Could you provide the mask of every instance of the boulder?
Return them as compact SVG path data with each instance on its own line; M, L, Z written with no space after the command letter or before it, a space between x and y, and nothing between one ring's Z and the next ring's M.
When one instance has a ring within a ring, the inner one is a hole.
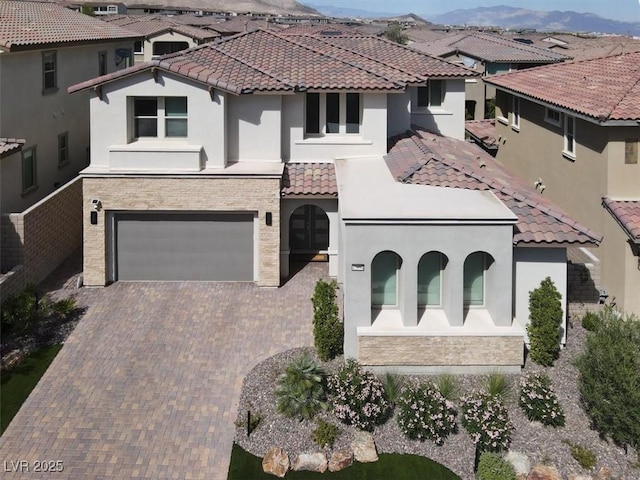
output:
M608 480L612 478L612 473L611 471L608 467L604 466L599 469L596 479L601 480Z
M285 476L289 468L290 464L288 454L280 448L276 447L271 447L266 453L262 462L263 471L281 478Z
M527 480L562 480L562 477L556 467L551 465L536 465L529 473Z
M355 460L361 463L369 463L378 461L378 456L377 454L373 436L371 433L357 430L354 436L354 439L351 445Z
M529 458L524 454L518 451L510 450L505 457L505 460L513 466L516 473L516 477L520 480L526 480L528 474L531 469L531 463Z
M327 470L327 458L325 454L321 452L316 453L305 453L299 454L291 464L291 469L295 471L309 471L323 473Z
M353 452L347 448L342 450L334 451L331 455L328 462L328 468L331 472L335 472L340 471L352 465L354 458Z

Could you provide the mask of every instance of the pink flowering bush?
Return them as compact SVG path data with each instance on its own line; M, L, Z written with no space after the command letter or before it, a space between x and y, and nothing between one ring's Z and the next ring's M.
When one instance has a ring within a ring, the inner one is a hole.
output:
M363 430L371 431L377 425L383 422L388 416L390 409L390 405L386 397L382 383L372 372L364 370L354 359L348 359L337 374L330 377L328 381L329 388L333 395L333 411L337 418L346 424L353 425Z
M543 373L533 373L528 375L523 376L520 382L520 389L519 404L523 412L528 419L532 421L539 421L545 425L556 426L564 426L565 422L565 417L564 412L551 386L551 382L548 376Z
M410 438L421 440L429 439L438 445L442 445L447 436L455 431L456 427L455 419L456 411L452 403L443 397L437 389L430 383L410 384L403 387L397 402L398 414L398 424L402 432Z
M512 425L508 417L508 412L502 401L497 397L492 397L485 393L479 391L475 391L461 398L461 423L471 436L478 451L485 451L498 452L507 449L509 445Z

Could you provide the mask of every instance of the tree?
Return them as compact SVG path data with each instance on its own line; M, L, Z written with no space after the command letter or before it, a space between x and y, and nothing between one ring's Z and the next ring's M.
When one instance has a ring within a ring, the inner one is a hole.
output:
M389 40L402 45L406 45L409 40L408 36L403 32L402 26L398 24L394 24L385 31L384 36Z
M562 297L549 276L541 282L539 287L529 293L529 300L530 322L527 328L530 343L529 352L532 360L543 366L552 366L559 355L560 349L560 328L562 324L563 316L561 301Z
M316 285L312 299L314 313L313 324L314 342L319 358L324 361L332 359L343 352L343 342L344 336L343 325L339 318L339 310L336 301L336 294L337 284L334 280L330 282L319 280Z

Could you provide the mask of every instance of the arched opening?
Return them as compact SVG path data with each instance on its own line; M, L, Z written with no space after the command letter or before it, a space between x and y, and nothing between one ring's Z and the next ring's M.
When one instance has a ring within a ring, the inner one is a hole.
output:
M327 253L329 246L329 218L323 209L314 205L307 204L299 207L291 214L289 221L289 244L291 255L298 261L321 260L327 260Z
M446 256L440 252L434 251L423 254L418 264L418 306L422 308L440 306L442 305L442 276L448 260Z
M393 251L384 251L377 254L372 261L371 270L371 297L372 307L377 308L398 306L399 276L398 274L401 267L402 261L401 257Z
M487 253L483 252L473 252L466 259L464 265L463 298L463 305L465 309L472 307L481 307L486 306L487 300L486 290L487 278L487 273L493 261L493 257Z

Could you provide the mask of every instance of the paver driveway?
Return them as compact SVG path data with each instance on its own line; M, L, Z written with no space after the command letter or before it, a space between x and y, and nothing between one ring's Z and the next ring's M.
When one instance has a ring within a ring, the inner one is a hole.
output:
M58 474L27 474L25 478L62 478L67 479L124 478L226 479L239 397L243 378L254 365L271 355L289 348L312 344L312 309L310 300L315 280L326 275L326 264L310 264L280 289L260 289L249 283L118 283L103 289L80 289L80 301L90 305L87 313L0 440L0 478L20 477L9 472L22 460L33 470L35 460L63 461L64 471Z

